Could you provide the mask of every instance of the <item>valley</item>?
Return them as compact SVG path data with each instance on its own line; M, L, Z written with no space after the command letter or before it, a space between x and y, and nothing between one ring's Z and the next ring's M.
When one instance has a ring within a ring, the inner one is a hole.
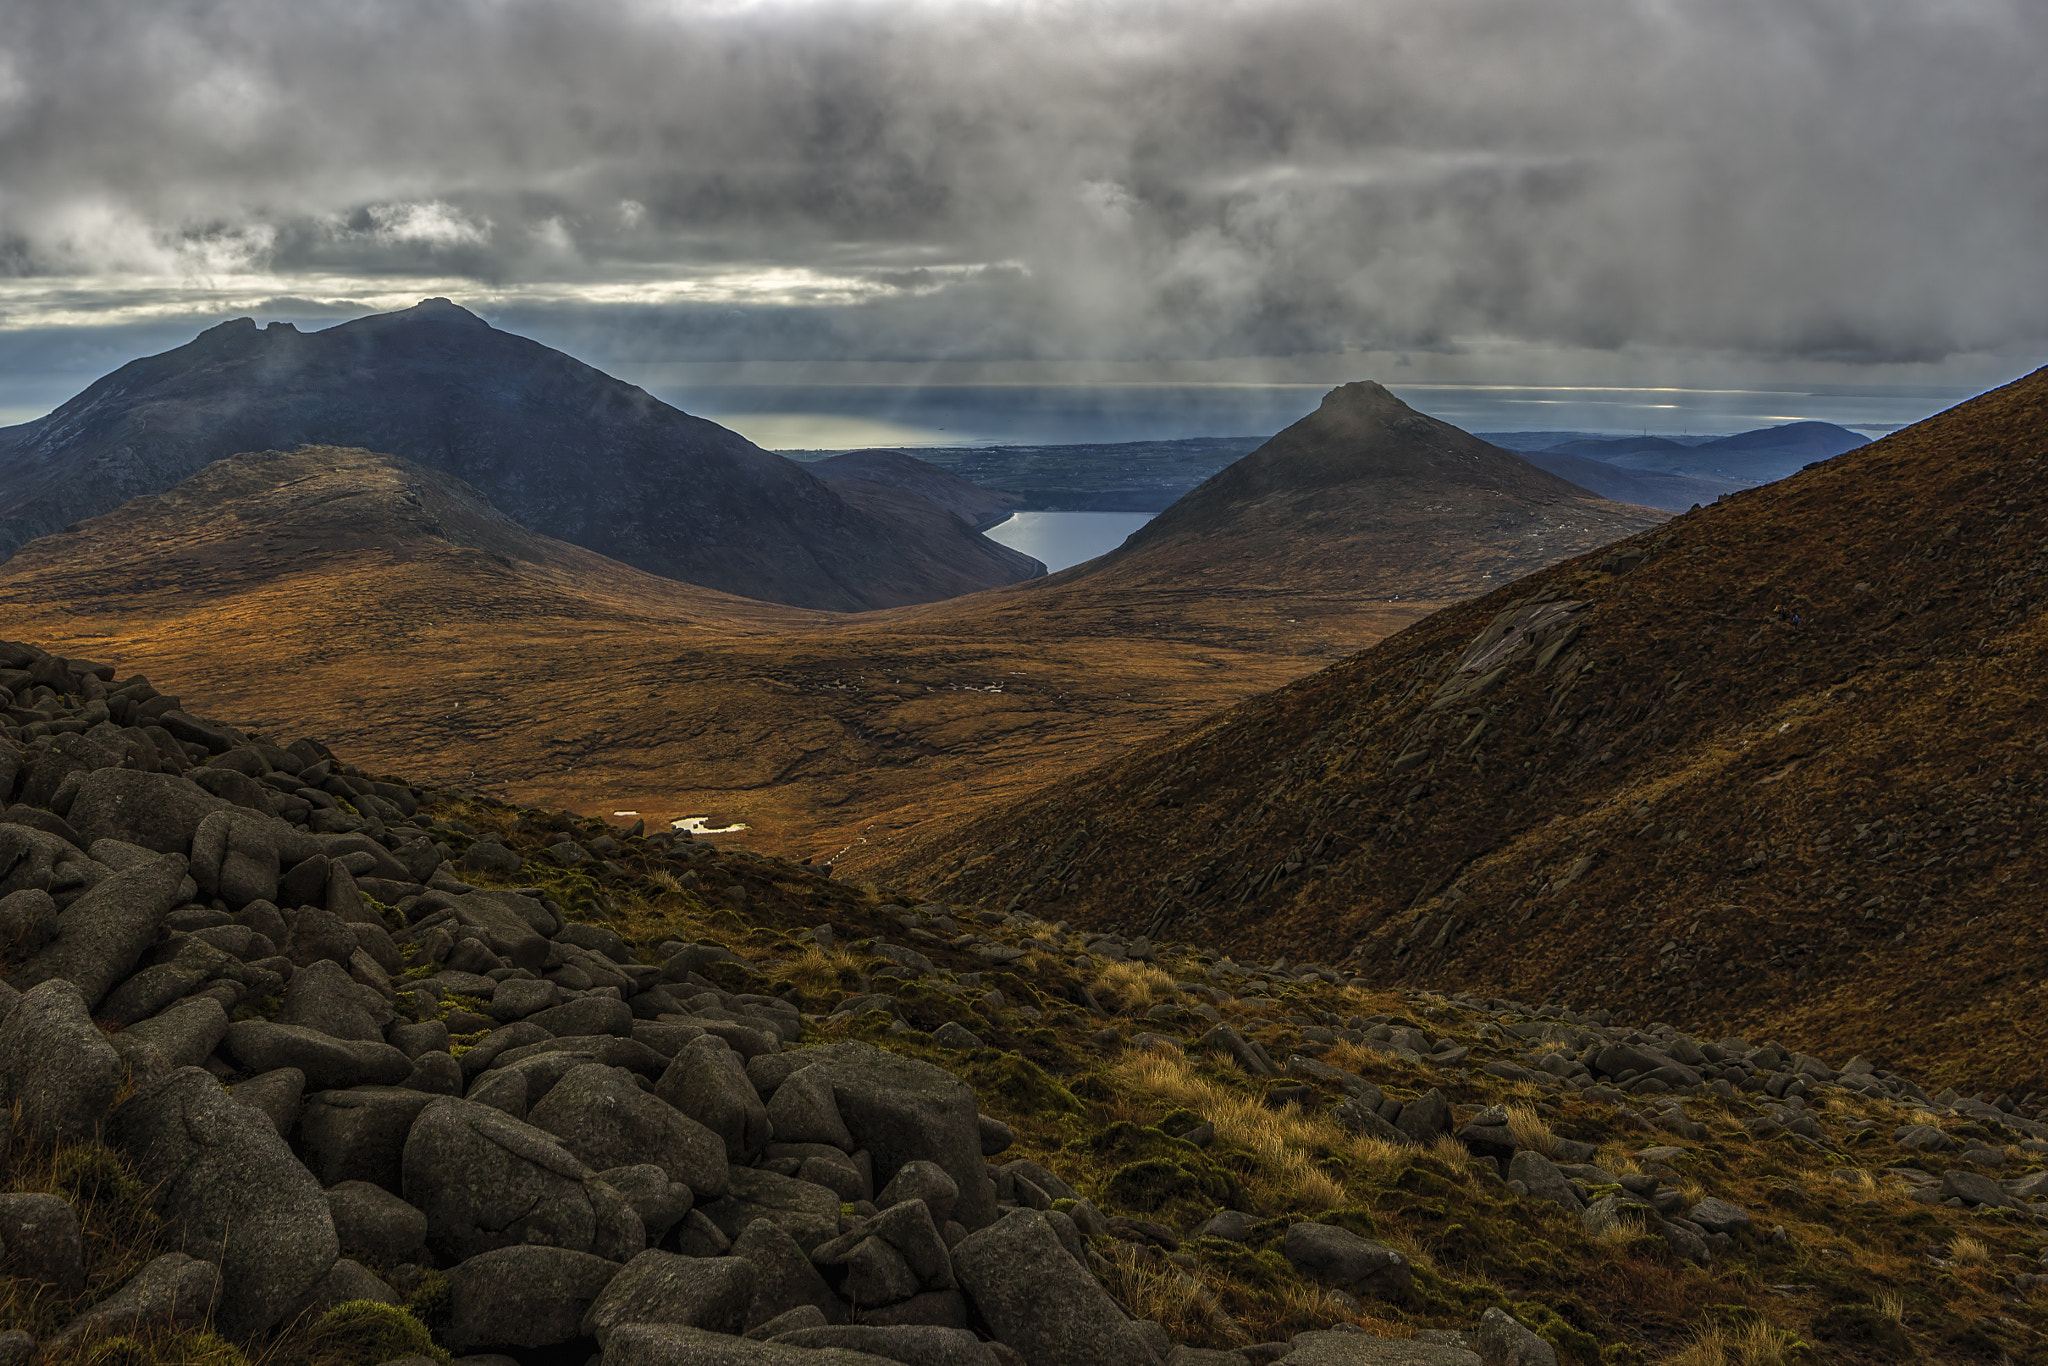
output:
M1213 480L1118 553L1055 575L946 601L858 614L824 613L741 599L646 574L517 528L468 491L389 458L328 448L218 463L181 487L32 543L0 567L0 606L19 633L85 654L113 648L218 714L269 726L279 705L365 756L510 799L549 801L594 814L630 809L654 818L713 815L746 823L748 842L858 871L908 831L1016 797L1336 661L1459 598L1660 521L1661 514L1606 502L1407 409L1375 386L1348 386L1222 485ZM287 704L264 681L282 673L296 680Z

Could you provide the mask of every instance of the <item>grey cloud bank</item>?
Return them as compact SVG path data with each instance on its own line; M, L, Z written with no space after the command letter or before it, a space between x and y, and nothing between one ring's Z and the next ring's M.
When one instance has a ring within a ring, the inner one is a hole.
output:
M2034 356L2048 330L2048 8L2029 0L1641 0L1287 0L1124 3L653 3L649 0L367 0L341 7L235 0L32 0L15 6L0 71L0 328L161 330L244 311L317 320L445 293L538 335L584 338L581 353L679 361L1161 361L1509 347L1586 354L1676 350L1777 362L1909 365L1971 355Z

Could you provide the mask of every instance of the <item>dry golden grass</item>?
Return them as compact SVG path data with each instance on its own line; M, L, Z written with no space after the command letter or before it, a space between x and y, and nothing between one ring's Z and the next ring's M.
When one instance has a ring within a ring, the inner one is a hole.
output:
M1391 1076L1398 1079L1397 1084L1424 1089L1433 1084L1434 1072L1427 1067L1411 1063L1391 1051L1391 1045L1369 1041L1362 1044L1339 1042L1322 1055L1323 1061L1382 1080Z
M1204 1078L1185 1055L1170 1051L1133 1051L1111 1067L1109 1081L1132 1099L1145 1098L1161 1106L1191 1110L1216 1127L1218 1141L1249 1152L1257 1171L1248 1183L1255 1197L1275 1207L1308 1210L1338 1208L1347 1202L1346 1187L1314 1160L1320 1152L1334 1156L1347 1168L1375 1181L1389 1178L1412 1161L1416 1151L1392 1142L1349 1133L1323 1116L1306 1114L1292 1104L1269 1110L1251 1093ZM1460 1170L1470 1158L1463 1146L1449 1140L1456 1153L1431 1151Z
M1507 1125L1518 1149L1531 1149L1547 1154L1555 1152L1557 1139L1546 1121L1533 1106L1524 1104L1511 1104L1506 1107Z
M1948 1248L1949 1260L1964 1266L1988 1265L1991 1260L1991 1249L1982 1239L1970 1234L1958 1234L1950 1243Z
M1759 1319L1735 1327L1711 1326L1703 1329L1690 1341L1675 1352L1660 1359L1659 1366L1789 1366L1794 1360L1796 1338Z
M1245 1345L1252 1340L1243 1326L1223 1310L1217 1288L1205 1282L1214 1274L1200 1265L1192 1272L1165 1260L1155 1252L1126 1243L1114 1244L1101 1267L1105 1287L1134 1317L1158 1322L1176 1342L1223 1348Z
M837 945L828 950L813 944L793 957L774 963L771 976L796 986L808 997L823 996L837 990L849 989L861 979L861 960L844 948Z
M1109 964L1101 970L1093 989L1096 996L1106 1007L1124 1014L1140 1013L1159 1000L1175 996L1172 976L1161 969L1148 963L1133 961Z

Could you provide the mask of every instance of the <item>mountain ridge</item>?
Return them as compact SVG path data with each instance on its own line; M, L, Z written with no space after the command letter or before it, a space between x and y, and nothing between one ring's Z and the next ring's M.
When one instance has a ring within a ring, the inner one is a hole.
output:
M1030 577L1036 562L942 518L903 519L884 501L854 506L804 468L566 355L496 328L443 298L407 310L363 318L312 333L240 319L212 327L186 346L124 365L42 419L0 432L0 553L134 496L161 492L214 459L245 451L318 445L375 449L445 470L475 487L514 522L657 574L751 597L847 612L931 600Z

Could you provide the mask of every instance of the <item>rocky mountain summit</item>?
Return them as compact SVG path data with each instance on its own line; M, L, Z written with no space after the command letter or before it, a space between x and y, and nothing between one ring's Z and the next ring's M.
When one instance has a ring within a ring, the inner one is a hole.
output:
M1837 1066L1786 1048L1473 995L1389 990L1314 963L1262 962L834 881L819 868L362 773L313 740L276 741L203 717L110 665L0 642L0 1361L279 1363L601 1363L605 1366L1337 1366L1758 1361L1816 1343L1839 1360L2022 1361L2048 1341L2037 1263L2048 1244L2048 1133L2030 1099L1934 1094L1859 1057Z
M461 479L517 524L646 571L746 597L841 612L937 600L1034 577L1043 568L899 487L893 499L847 498L804 467L546 346L496 329L444 298L305 334L282 322L260 329L248 318L220 324L181 348L124 365L45 417L0 431L0 555L139 496L160 494L215 460L246 452L311 445L362 448L407 459Z
M941 897L991 903L1088 925L1338 961L1373 982L1452 987L1679 1019L1707 1031L1779 1033L1808 1051L1859 1055L1932 1077L1992 1077L2015 1094L2048 1090L2036 1022L2048 1000L2040 910L2048 732L2038 682L2048 671L2048 370L1885 438L1443 611L1333 667L1019 801L969 817L896 854L877 871Z

